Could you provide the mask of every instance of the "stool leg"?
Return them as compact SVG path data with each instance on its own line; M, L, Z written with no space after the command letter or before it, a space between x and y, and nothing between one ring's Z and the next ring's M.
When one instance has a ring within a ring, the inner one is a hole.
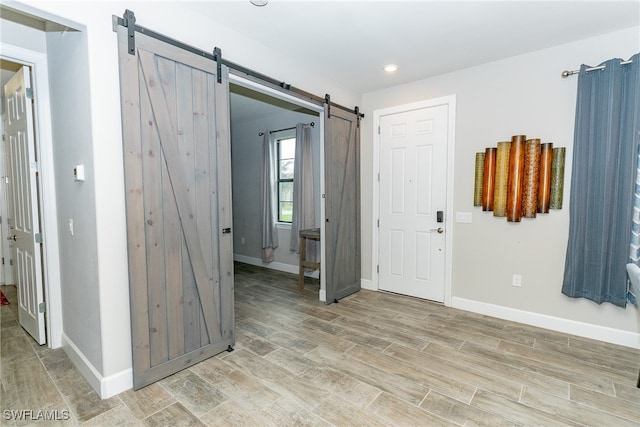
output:
M306 258L306 237L300 237L300 243L299 241L300 246L299 251L300 256L299 263L299 270L298 287L301 291L304 287L304 269L303 265Z

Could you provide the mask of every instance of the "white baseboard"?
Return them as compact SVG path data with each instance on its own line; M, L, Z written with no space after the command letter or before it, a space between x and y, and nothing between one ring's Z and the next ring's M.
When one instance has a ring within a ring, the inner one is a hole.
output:
M236 261L248 264L284 272L295 274L297 275L299 272L299 266L297 265L288 264L274 261L269 263L263 262L261 259L237 254L234 254L234 261ZM305 277L319 278L319 273L318 269L310 272L305 272Z
M379 290L377 286L376 287L374 283L372 280L364 279L361 278L361 288L363 289L376 291Z
M463 310L525 324L574 335L597 340L628 347L640 349L640 334L566 319L559 318L547 315L510 308L462 298L452 297L452 307Z
M74 343L63 332L62 337L62 346L68 356L72 362L95 391L99 394L102 399L106 399L132 388L133 384L132 369L130 368L110 376L104 377L97 370Z

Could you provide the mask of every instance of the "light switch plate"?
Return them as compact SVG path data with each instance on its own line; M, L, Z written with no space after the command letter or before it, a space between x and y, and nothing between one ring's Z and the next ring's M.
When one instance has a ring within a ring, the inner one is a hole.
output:
M76 165L73 170L74 176L74 180L77 181L81 182L85 181L85 171L84 166L85 165L81 164L80 165Z
M471 223L472 221L472 213L470 212L456 212L456 222L459 223Z

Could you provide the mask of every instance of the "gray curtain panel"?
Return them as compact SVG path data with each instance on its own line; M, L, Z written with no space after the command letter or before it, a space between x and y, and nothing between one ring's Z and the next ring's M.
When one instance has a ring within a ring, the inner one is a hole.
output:
M637 147L640 141L640 53L631 58L632 64L621 65L621 59L612 59L604 63L605 69L586 72L588 66L582 65L579 75L574 138L570 202L570 228L562 292L571 297L583 297L599 303L609 302L622 307L626 307L627 295L626 264L629 256L630 234L632 216Z
M277 209L276 204L277 199L275 183L277 179L277 172L275 150L275 145L271 140L270 131L265 129L263 140L263 154L262 171L261 194L262 224L262 261L271 263L274 259L274 251L278 246L278 236L276 228Z
M299 252L299 231L302 230L316 227L315 216L315 198L313 182L313 162L311 126L308 124L296 124L296 142L294 172L293 195L293 211L290 244L290 250ZM316 260L317 246L317 242L311 241L307 241L306 256L307 260Z

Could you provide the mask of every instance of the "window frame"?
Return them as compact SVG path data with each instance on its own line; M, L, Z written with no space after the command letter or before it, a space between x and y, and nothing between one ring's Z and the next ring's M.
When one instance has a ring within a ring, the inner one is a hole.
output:
M278 136L274 138L275 150L277 175L275 184L276 188L277 204L277 223L290 226L292 224L292 220L288 221L282 219L281 212L281 197L280 184L283 182L290 182L293 188L294 178L281 178L281 141L293 139L294 143L294 155L293 159L295 164L295 144L296 136L295 131L281 131ZM291 200L292 208L293 206L293 200Z

